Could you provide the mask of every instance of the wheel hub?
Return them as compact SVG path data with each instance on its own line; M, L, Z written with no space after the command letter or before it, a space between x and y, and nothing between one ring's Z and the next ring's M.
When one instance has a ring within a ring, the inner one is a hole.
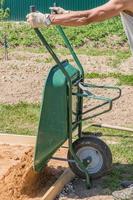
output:
M85 147L80 148L78 152L77 151L77 155L79 158L83 163L89 173L90 174L97 173L101 168L103 164L103 160L102 157L101 152L96 149L92 147L87 146ZM78 164L77 167L79 168Z
M90 163L92 162L92 158L89 156L81 161L83 162L83 163L86 168L87 168Z

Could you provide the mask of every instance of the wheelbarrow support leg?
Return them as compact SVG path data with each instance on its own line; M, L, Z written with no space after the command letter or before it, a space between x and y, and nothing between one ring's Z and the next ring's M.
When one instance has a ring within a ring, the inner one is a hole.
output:
M74 159L82 171L84 171L84 172L86 176L86 185L89 190L91 187L91 181L88 171L87 171L85 166L77 156L74 152L72 145L72 138L69 138L69 149Z
M72 132L69 132L69 141L68 139L69 143L69 149L74 159L82 171L84 171L84 172L86 176L86 185L89 190L91 187L91 182L90 177L88 171L87 171L85 166L78 157L75 153L73 149L72 142ZM72 128L70 127L69 127L70 129Z

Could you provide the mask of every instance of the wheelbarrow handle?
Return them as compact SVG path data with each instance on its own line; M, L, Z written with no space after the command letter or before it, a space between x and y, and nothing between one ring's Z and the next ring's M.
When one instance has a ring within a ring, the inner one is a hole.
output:
M60 25L56 25L56 27L62 38L65 44L69 50L74 60L77 65L77 66L79 69L83 79L84 79L84 72L83 67L80 61L73 48L70 42L65 33L63 29ZM59 14L55 11L50 12L53 14ZM56 7L56 3L54 3L53 6Z
M67 72L64 68L62 64L57 56L54 52L50 45L48 43L45 38L41 32L38 28L34 28L34 30L44 46L45 46L48 51L56 63L59 67L62 72L67 79L70 85L71 85L71 80ZM30 8L30 12L36 12L36 7L33 5L31 5Z
M30 8L30 12L36 12L36 7L33 5L31 5Z
M82 76L83 80L84 78L84 71L82 65L79 60L72 46L61 26L57 25L56 27L62 38L63 38L64 42L69 50L78 67ZM34 29L36 33L38 36L49 52L54 59L57 64L61 66L59 63L60 62L58 58L53 51L51 47L51 50L49 45L42 34L41 33L36 27L35 29ZM30 12L36 12L36 7L33 5L31 5L30 8ZM54 5L55 6L56 6L55 2ZM53 13L56 14L56 12ZM65 75L66 77L66 72Z
M56 25L56 28L57 30L60 34L65 44L69 50L72 56L80 71L80 75L81 73L83 80L84 78L84 71L81 63L72 46L63 29L60 25ZM57 11L55 11L51 10L51 14L58 14ZM53 7L56 7L57 6L55 2L54 1Z

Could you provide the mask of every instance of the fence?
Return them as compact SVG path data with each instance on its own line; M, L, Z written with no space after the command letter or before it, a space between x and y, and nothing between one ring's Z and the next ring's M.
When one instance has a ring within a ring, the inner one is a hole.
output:
M55 0L57 1L53 0L6 0L5 4L5 8L6 7L10 8L11 15L10 16L10 20L20 21L25 19L26 14L29 12L29 6L31 5L35 5L37 9L38 10L42 12L49 12L49 7L56 3L57 5L69 10L84 10L93 8L103 4L109 0Z

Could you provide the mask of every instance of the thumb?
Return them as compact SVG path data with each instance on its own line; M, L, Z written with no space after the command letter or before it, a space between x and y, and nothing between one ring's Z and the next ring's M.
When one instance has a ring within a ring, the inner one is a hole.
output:
M55 7L49 7L49 9L53 9Z
M29 18L29 14L27 14L26 17L26 19Z

